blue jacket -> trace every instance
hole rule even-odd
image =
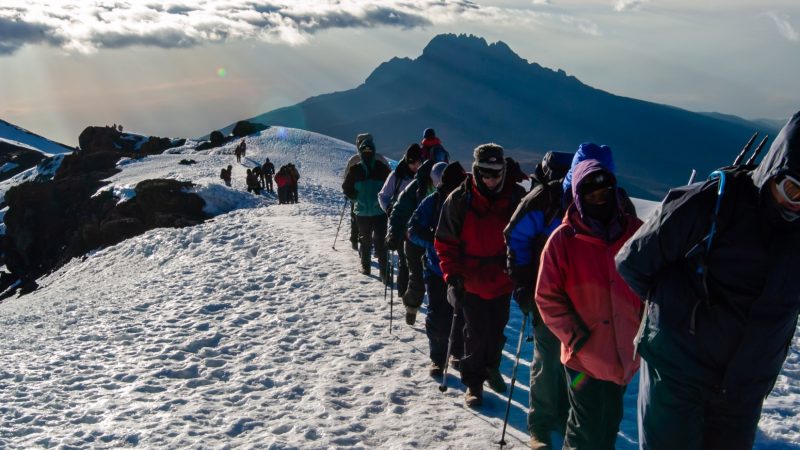
[[[570,203],[572,199],[572,173],[575,166],[584,160],[593,159],[598,161],[614,175],[616,172],[613,157],[610,147],[604,145],[600,146],[593,143],[582,143],[574,155],[570,169],[564,178],[563,183],[563,192],[566,193],[565,199],[566,203]]]
[[[408,223],[408,237],[411,242],[425,249],[425,258],[424,275],[426,278],[432,275],[442,277],[443,273],[439,265],[440,261],[434,247],[434,237],[439,218],[444,200],[442,192],[438,190],[424,198],[412,215]]]

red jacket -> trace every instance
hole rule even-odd
[[[274,180],[278,187],[280,188],[286,186],[291,183],[291,177],[287,174],[283,173],[279,173],[275,176]]]
[[[482,194],[474,184],[473,178],[470,174],[466,181],[450,195],[444,203],[435,236],[434,247],[441,261],[440,265],[446,281],[450,275],[460,275],[464,277],[465,290],[487,300],[512,292],[513,284],[506,272],[506,248],[503,231],[519,201],[524,194],[524,189],[507,180],[501,192],[492,200]]]
[[[593,378],[613,382],[619,385],[627,384],[639,368],[639,358],[635,351],[633,342],[639,326],[643,308],[641,299],[630,289],[615,268],[614,255],[643,223],[632,215],[624,214],[624,230],[619,238],[609,243],[591,234],[589,229],[582,221],[575,203],[569,209],[562,224],[553,232],[546,244],[541,257],[535,298],[537,306],[545,323],[561,342],[561,362],[571,369],[585,373]],[[575,353],[574,346],[582,340],[585,344]]]

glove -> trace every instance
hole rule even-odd
[[[459,275],[452,275],[448,276],[447,285],[448,285],[447,292],[447,300],[450,305],[454,308],[456,307],[457,303],[459,303],[463,297],[465,293],[464,280],[463,276]]]
[[[519,286],[515,287],[513,296],[523,314],[527,315],[533,313],[536,308],[534,303],[533,292],[532,288],[527,286]]]
[[[589,339],[591,335],[588,330],[580,334],[580,336],[574,338],[575,342],[572,345],[572,350],[573,354],[578,353],[581,349],[586,343]]]
[[[386,236],[385,240],[385,244],[388,250],[393,251],[397,251],[397,250],[399,246],[400,240],[395,237],[394,234],[390,233]]]

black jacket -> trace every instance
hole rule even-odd
[[[708,181],[670,191],[660,207],[621,250],[616,257],[617,269],[632,289],[648,302],[639,344],[639,352],[655,369],[707,387],[732,392],[751,389],[768,392],[780,371],[795,333],[800,305],[800,277],[796,274],[800,263],[800,220],[789,222],[779,217],[767,182],[782,171],[800,169],[800,112],[789,121],[756,171],[729,174],[720,202],[719,219],[710,250],[697,257],[687,257],[690,251],[708,235],[717,198],[718,180]],[[699,267],[702,260],[707,264],[705,285]]]

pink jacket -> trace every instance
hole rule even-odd
[[[625,214],[625,230],[617,240],[610,243],[587,233],[588,229],[582,222],[574,204],[568,211],[562,224],[552,233],[543,250],[536,287],[535,301],[545,323],[561,342],[561,362],[570,369],[585,373],[592,378],[613,382],[619,385],[627,384],[639,368],[639,356],[635,354],[633,341],[638,329],[644,305],[615,270],[614,255],[642,223],[639,219]],[[583,340],[584,344],[576,353],[573,346]]]

